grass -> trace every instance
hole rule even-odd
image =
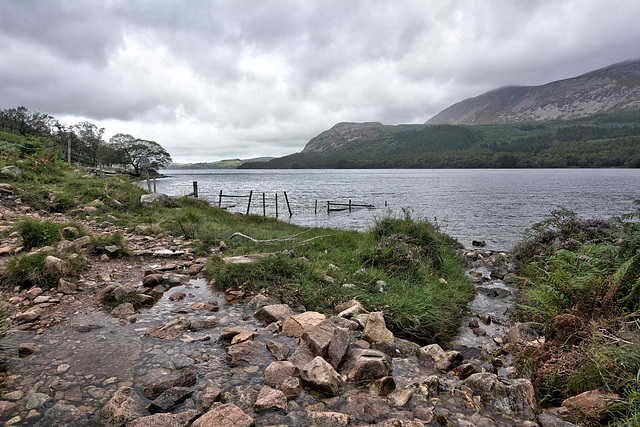
[[[368,233],[317,228],[307,229],[261,216],[238,216],[208,205],[205,201],[184,197],[175,200],[172,206],[148,206],[141,203],[142,188],[122,178],[82,178],[87,172],[46,157],[21,156],[14,153],[0,156],[0,166],[15,164],[25,172],[19,177],[7,177],[22,199],[36,209],[100,221],[110,214],[118,217],[118,224],[131,231],[138,225],[148,225],[145,233],[177,237],[188,241],[198,256],[210,256],[210,250],[224,241],[228,249],[224,256],[265,252],[280,253],[254,264],[232,265],[223,263],[219,257],[212,257],[207,265],[206,274],[215,280],[217,289],[242,289],[249,293],[265,292],[295,306],[304,305],[307,309],[328,312],[339,302],[358,297],[369,311],[383,311],[388,324],[396,335],[412,338],[424,343],[443,342],[456,333],[461,309],[475,294],[474,288],[464,273],[464,264],[456,253],[457,243],[426,221],[390,218],[382,219]],[[52,283],[54,279],[41,275],[42,258],[20,255],[12,258],[6,265],[4,283],[21,285]],[[92,237],[90,245],[92,254],[104,253],[105,247],[111,244],[124,248],[122,236],[114,234],[106,237]],[[40,245],[56,231],[40,231],[32,233],[40,237],[35,245]],[[386,291],[380,292],[379,280],[386,281]],[[238,232],[251,237],[256,241],[233,235]],[[38,224],[36,228],[49,230],[50,225]],[[88,211],[78,209],[93,205],[96,210]],[[35,273],[28,277],[27,269]]]
[[[43,251],[34,254],[24,253],[13,256],[4,264],[2,271],[3,275],[3,279],[2,283],[6,286],[18,286],[23,288],[27,288],[33,286],[55,288],[57,287],[60,279],[73,280],[77,278],[80,271],[85,265],[86,260],[83,256],[76,253],[59,253],[55,251]],[[45,269],[45,262],[48,255],[54,256],[66,262],[68,267],[64,271],[48,272]]]

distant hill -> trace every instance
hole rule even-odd
[[[260,163],[253,162],[242,164],[239,168],[276,169],[299,168],[515,168],[590,167],[640,167],[640,110],[604,114],[572,120],[502,124],[472,125],[429,124],[388,126],[368,123],[362,124],[362,132],[358,131],[358,123],[341,123],[310,141],[302,152]]]
[[[243,159],[229,159],[212,162],[194,163],[172,163],[163,169],[234,169],[243,164],[249,162],[267,162],[275,158],[273,157],[259,157],[255,158],[242,160]]]
[[[640,109],[640,59],[618,63],[577,77],[553,82],[539,86],[517,86],[500,88],[470,99],[466,99],[447,108],[428,120],[427,124],[455,123],[460,124],[490,124],[572,119],[591,116],[596,114]]]

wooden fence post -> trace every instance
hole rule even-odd
[[[353,200],[349,199],[349,213],[353,212],[352,211],[352,201]]]
[[[265,194],[263,191],[262,195],[263,207],[263,217],[266,217],[266,207]]]
[[[249,196],[248,204],[247,209],[246,215],[249,215],[251,202],[252,196],[252,192],[253,192],[251,189]]]
[[[314,212],[316,216],[317,214],[318,200],[316,198],[315,203],[315,208]]]
[[[285,190],[284,194],[287,205],[287,207],[289,212],[290,218],[293,214],[291,210],[288,198],[286,191]]]
[[[198,185],[197,181],[193,181],[193,193],[195,198],[198,198]]]
[[[223,195],[223,190],[220,190],[219,197],[218,207],[221,208],[221,203]]]
[[[275,213],[277,219],[278,217],[278,195],[276,191],[275,196]]]

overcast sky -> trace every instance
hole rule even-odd
[[[385,124],[422,123],[451,104],[505,85],[537,85],[577,75],[624,60],[640,58],[640,0],[470,0],[466,1],[354,0],[192,0],[186,1],[138,0],[0,0],[0,110],[24,105],[33,111],[47,112],[68,125],[86,119],[106,129],[106,139],[119,132],[158,142],[180,163],[263,156],[280,156],[300,151],[311,138],[341,121],[378,121]]]

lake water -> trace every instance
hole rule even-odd
[[[419,218],[437,222],[441,229],[459,240],[467,247],[471,247],[471,240],[484,240],[490,249],[509,250],[520,238],[523,231],[535,223],[549,216],[550,211],[559,207],[566,208],[585,218],[607,218],[634,211],[633,200],[640,199],[640,171],[631,169],[491,169],[395,170],[165,170],[166,178],[157,180],[157,191],[170,195],[184,195],[193,192],[193,181],[197,181],[199,196],[217,206],[220,190],[226,195],[247,195],[253,191],[250,213],[262,215],[264,192],[266,216],[275,216],[275,196],[277,192],[279,219],[300,225],[363,230],[370,228],[376,220],[389,215],[401,217],[408,208],[413,218]],[[348,203],[350,198],[353,204],[372,204],[375,208],[327,213],[327,201]],[[221,207],[227,207],[229,211],[246,213],[248,197],[242,198],[223,198]],[[289,217],[283,192],[288,196],[293,215]]]

